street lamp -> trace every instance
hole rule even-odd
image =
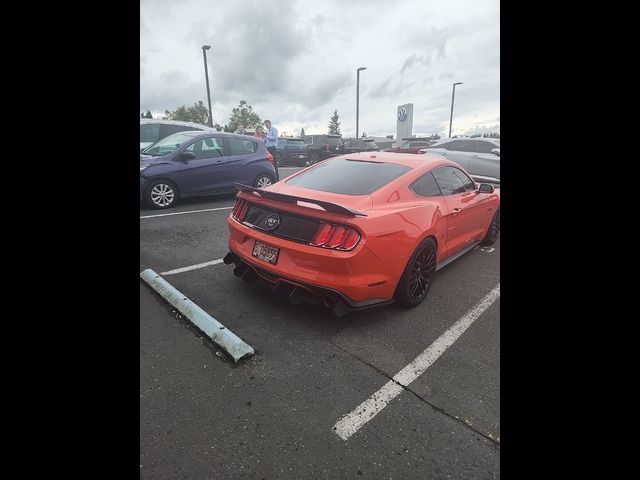
[[[359,120],[359,83],[360,71],[364,70],[367,68],[365,67],[359,67],[357,70],[357,86],[356,107],[356,136],[354,137],[358,138]]]
[[[207,90],[208,105],[209,113],[209,126],[213,128],[212,118],[211,101],[210,94],[209,81],[207,61],[206,51],[212,47],[208,45],[203,45],[202,47],[203,53],[205,73]]]
[[[451,138],[452,120],[453,110],[455,93],[455,89],[456,85],[459,85],[464,83],[462,82],[455,82],[457,83],[453,83],[453,89],[451,107],[450,123],[449,134],[449,138]]]

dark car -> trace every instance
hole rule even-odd
[[[260,139],[241,135],[218,132],[185,131],[171,135],[146,148],[140,156],[140,201],[146,203],[153,208],[166,208],[174,206],[180,198],[217,193],[236,192],[235,183],[247,184],[260,188],[268,186],[279,180],[275,160]]]
[[[431,141],[413,141],[405,144],[401,146],[391,147],[384,149],[383,151],[387,152],[404,153],[419,154],[421,149],[428,147],[434,142]]]
[[[379,149],[376,143],[372,140],[367,140],[355,138],[349,138],[344,140],[344,145],[345,153],[352,153],[372,151],[378,151]]]
[[[320,134],[318,135],[305,135],[301,137],[307,145],[309,156],[309,160],[312,164],[344,153],[344,144],[341,135]]]
[[[309,155],[308,153],[307,146],[302,138],[288,138],[278,137],[278,144],[276,148],[277,159],[276,159],[278,167],[285,164],[293,164],[299,166],[305,166],[308,160]]]

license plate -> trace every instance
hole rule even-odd
[[[272,264],[276,264],[279,252],[279,248],[270,246],[262,243],[256,240],[254,246],[252,253],[254,257]]]

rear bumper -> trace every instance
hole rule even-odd
[[[324,301],[325,296],[341,299],[348,310],[359,309],[392,302],[397,282],[404,268],[404,263],[401,258],[390,260],[379,259],[366,245],[361,244],[351,251],[337,251],[325,249],[277,237],[239,223],[230,215],[227,220],[230,233],[228,242],[230,254],[224,263],[235,263],[237,270],[236,275],[244,276],[247,267],[253,270],[256,276],[264,280],[275,290],[282,288],[277,285],[283,283],[289,286],[299,287],[296,296],[304,291],[314,298],[310,303],[319,303],[332,309],[332,301]],[[280,249],[277,264],[271,264],[256,258],[251,254],[256,240]]]
[[[287,297],[292,304],[296,305],[302,302],[319,305],[333,312],[338,318],[352,311],[361,310],[393,303],[393,299],[374,299],[359,301],[354,301],[337,290],[317,285],[305,283],[272,273],[251,262],[247,262],[231,251],[223,258],[224,264],[235,264],[234,274],[250,283],[257,281],[270,288],[275,293]]]

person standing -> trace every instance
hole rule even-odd
[[[265,144],[269,152],[273,157],[273,161],[276,171],[279,177],[276,158],[277,159],[278,132],[276,128],[272,126],[272,122],[269,120],[265,120],[264,124],[267,129]]]
[[[263,128],[262,126],[258,126],[257,128],[256,126],[256,132],[254,136],[261,139],[261,140],[265,141],[266,136],[263,130]]]

